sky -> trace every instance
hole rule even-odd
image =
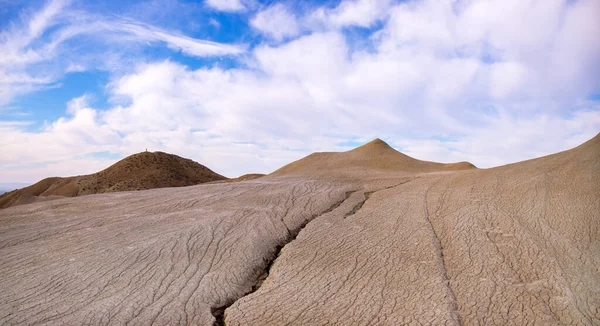
[[[600,0],[439,0],[405,1],[378,0],[304,1],[210,0],[98,1],[59,0],[39,1],[0,0],[0,183],[32,183],[49,176],[69,176],[96,172],[127,156],[142,151],[164,151],[192,159],[230,178],[247,173],[267,173],[315,151],[345,151],[378,137],[400,151],[415,158],[443,162],[467,161],[486,168],[538,157],[574,147],[600,133],[600,43],[596,37],[600,26]]]

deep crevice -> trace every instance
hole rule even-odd
[[[350,211],[344,215],[344,218],[354,215],[362,208],[365,203],[375,191],[371,191],[369,192],[365,192],[364,195],[365,198],[354,206],[351,211]]]
[[[429,217],[429,214],[427,198],[429,191],[430,187],[425,191],[424,198],[424,216],[426,221],[429,225],[433,243],[436,253],[436,258],[439,272],[442,279],[442,284],[446,287],[448,295],[451,301],[451,305],[452,311],[450,312],[453,316],[458,326],[462,326],[462,321],[461,316],[458,307],[456,297],[453,290],[450,285],[450,281],[447,275],[447,271],[444,258],[443,247],[440,239]]]
[[[288,234],[285,240],[274,248],[272,255],[265,260],[265,266],[261,268],[262,272],[256,280],[250,291],[245,293],[236,299],[228,301],[227,304],[211,308],[211,313],[215,318],[214,326],[222,326],[226,325],[225,320],[225,310],[235,303],[238,300],[257,291],[269,275],[271,268],[281,253],[285,246],[292,242],[305,227],[311,222],[323,215],[333,211],[349,198],[356,190],[354,191],[349,191],[345,193],[345,197],[341,200],[336,202],[327,209],[318,214],[315,214],[297,227],[292,230],[288,229]]]
[[[345,197],[341,200],[336,202],[327,209],[318,214],[315,214],[307,219],[296,228],[291,230],[288,228],[288,234],[285,240],[276,246],[272,255],[265,260],[265,264],[261,274],[257,278],[254,285],[251,288],[251,290],[225,305],[221,305],[211,309],[211,312],[215,318],[214,326],[222,326],[226,325],[225,320],[225,310],[235,303],[238,300],[257,291],[262,285],[269,275],[272,267],[275,262],[280,255],[285,246],[294,241],[300,232],[311,222],[321,216],[331,212],[340,206],[357,190],[345,192]],[[370,197],[375,192],[392,188],[397,187],[415,179],[413,178],[398,184],[386,187],[385,188],[364,193],[366,199],[354,206],[352,210],[344,215],[344,218],[353,215],[359,210]]]
[[[413,178],[400,183],[395,185],[390,186],[377,190],[366,192],[364,194],[365,199],[354,206],[352,210],[345,214],[344,218],[354,215],[361,209],[369,198],[370,198],[373,193],[393,188],[400,186],[413,180],[415,179]]]
[[[216,307],[211,308],[211,313],[215,318],[214,326],[223,326],[225,325],[224,320],[224,315],[225,309],[231,305],[235,301],[231,301],[230,303]]]

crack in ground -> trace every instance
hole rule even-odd
[[[365,192],[364,195],[365,199],[358,203],[353,207],[351,211],[347,212],[344,216],[344,218],[354,215],[360,210],[368,199],[369,199],[372,194],[376,192],[377,191],[371,191],[369,192]]]
[[[354,215],[363,207],[366,202],[371,196],[374,193],[385,190],[397,187],[404,184],[414,180],[414,178],[407,180],[398,184],[386,187],[385,188],[367,192],[364,192],[365,199],[354,206],[351,211],[350,211],[344,215],[344,218]]]
[[[225,310],[235,303],[236,301],[257,291],[269,275],[271,268],[281,253],[285,246],[295,240],[298,235],[308,224],[321,216],[333,211],[346,201],[357,190],[345,192],[345,197],[341,200],[336,202],[327,209],[320,213],[314,215],[309,218],[298,227],[292,230],[288,229],[288,234],[285,240],[274,248],[274,254],[268,259],[262,273],[257,279],[250,291],[244,294],[237,299],[228,301],[223,305],[211,308],[211,312],[215,318],[214,326],[225,326]],[[343,218],[356,214],[363,206],[373,193],[397,187],[416,179],[412,178],[397,184],[380,189],[364,193],[365,199],[353,207],[351,211],[346,213]]]
[[[456,297],[451,287],[446,268],[444,258],[443,248],[439,237],[433,226],[429,217],[427,198],[428,193],[431,187],[430,187],[425,191],[424,198],[424,215],[425,219],[429,226],[432,236],[433,244],[435,248],[437,265],[442,279],[443,285],[446,287],[448,295],[451,301],[451,305],[452,311],[450,312],[458,326],[462,325],[462,321],[458,308]]]
[[[211,308],[211,313],[215,318],[214,326],[225,326],[225,310],[235,303],[236,301],[257,291],[269,275],[271,267],[280,255],[284,247],[296,239],[298,235],[309,223],[322,216],[336,209],[350,197],[356,190],[352,191],[345,192],[345,197],[341,200],[336,202],[327,209],[318,214],[315,214],[308,219],[298,227],[292,230],[288,229],[288,234],[285,240],[274,248],[274,252],[272,256],[266,260],[266,265],[263,269],[263,273],[259,276],[249,292],[246,293],[236,299],[227,301],[225,304],[214,307]]]

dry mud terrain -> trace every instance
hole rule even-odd
[[[0,209],[0,325],[213,325],[444,325],[600,325],[600,135],[573,150],[493,169],[476,169],[468,163],[442,164],[414,160],[377,141],[346,153],[316,153],[264,177],[236,183],[207,184],[190,187],[92,195]]]

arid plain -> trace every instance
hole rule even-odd
[[[263,177],[236,182],[207,183],[196,186],[98,194],[32,203],[0,210],[0,325],[450,325],[600,325],[600,134],[580,146],[561,153],[491,169],[478,169],[468,163],[442,164],[415,160],[377,140],[345,153],[315,153]]]

